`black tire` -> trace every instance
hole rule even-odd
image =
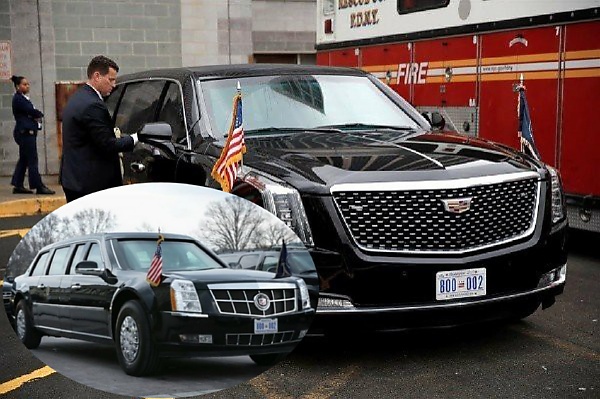
[[[36,349],[40,344],[42,336],[42,333],[33,326],[33,319],[25,300],[22,299],[18,302],[15,314],[15,330],[20,341],[29,349]]]
[[[262,366],[274,366],[286,357],[288,353],[276,353],[274,354],[260,354],[250,355],[250,357],[257,365]]]
[[[132,300],[125,303],[119,312],[114,333],[117,355],[120,365],[126,374],[134,376],[141,376],[153,374],[159,369],[159,354],[154,342],[152,335],[149,321],[140,303],[136,300]]]

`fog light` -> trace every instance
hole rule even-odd
[[[301,330],[298,337],[299,339],[303,339],[306,335],[308,331],[306,328],[305,330]]]
[[[557,280],[562,280],[562,281],[566,280],[567,266],[566,264],[561,267],[560,267],[558,272],[557,275]]]
[[[353,309],[354,307],[350,300],[346,299],[334,298],[324,297],[320,297],[318,303],[318,308],[323,309],[343,308],[344,309]]]
[[[179,336],[181,341],[185,343],[211,344],[213,343],[212,335],[208,335],[188,334],[182,334],[180,335]]]
[[[566,280],[566,276],[567,264],[560,267],[552,270],[542,275],[538,283],[538,288],[543,288],[551,285],[554,283],[561,283]]]

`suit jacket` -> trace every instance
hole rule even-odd
[[[32,131],[37,132],[39,128],[38,122],[34,119],[41,118],[44,116],[42,112],[34,108],[32,102],[19,92],[16,92],[13,97],[12,102],[12,111],[16,122],[14,130],[15,133],[19,133],[23,131]]]
[[[77,90],[70,98],[63,111],[62,134],[63,151],[60,172],[60,182],[64,188],[84,194],[87,194],[109,188],[122,185],[122,178],[118,153],[132,151],[134,146],[133,138],[129,137],[116,138],[114,132],[114,126],[107,108],[105,104],[92,87],[86,84]]]

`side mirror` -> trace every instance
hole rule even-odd
[[[91,275],[95,275],[99,276],[101,274],[102,270],[98,268],[98,266],[97,262],[93,261],[80,261],[75,267],[75,272],[78,274]]]
[[[433,112],[426,112],[422,113],[423,117],[428,120],[428,121],[434,129],[439,130],[443,130],[445,126],[445,120],[441,114],[441,113],[435,111]]]
[[[236,262],[229,262],[228,265],[231,269],[241,269],[241,264]]]
[[[158,122],[154,123],[150,123],[144,124],[140,131],[138,133],[138,140],[145,142],[160,141],[158,142],[166,141],[170,142],[172,135],[172,129],[170,125],[166,123],[162,122]]]
[[[98,264],[94,261],[81,261],[75,266],[75,270],[76,274],[96,276],[101,278],[105,281],[110,284],[115,284],[119,281],[114,274],[110,270],[98,267]]]

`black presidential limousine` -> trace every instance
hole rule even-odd
[[[210,173],[223,148],[232,113],[232,100],[239,82],[243,99],[243,123],[247,151],[233,193],[263,206],[288,224],[310,249],[319,274],[321,291],[314,329],[339,327],[389,329],[419,326],[454,325],[485,320],[526,317],[540,306],[549,307],[564,288],[567,264],[565,203],[558,171],[526,155],[496,143],[441,130],[443,119],[431,117],[433,124],[385,84],[369,74],[355,69],[308,66],[259,65],[230,65],[148,71],[122,76],[107,103],[116,124],[124,133],[139,132],[140,141],[133,152],[124,155],[125,179],[128,183],[160,181],[179,182],[219,188]]]
[[[43,335],[66,337],[104,343],[114,343],[121,366],[128,375],[144,375],[157,371],[161,357],[188,356],[230,356],[249,355],[258,365],[269,365],[275,363],[289,353],[306,334],[315,312],[311,305],[307,286],[300,277],[279,277],[267,272],[228,269],[214,253],[192,238],[184,235],[164,234],[162,243],[163,275],[161,283],[153,288],[145,279],[157,246],[157,233],[106,233],[79,237],[49,245],[39,252],[25,274],[15,278],[13,284],[13,303],[17,336],[30,350],[39,346]]]

